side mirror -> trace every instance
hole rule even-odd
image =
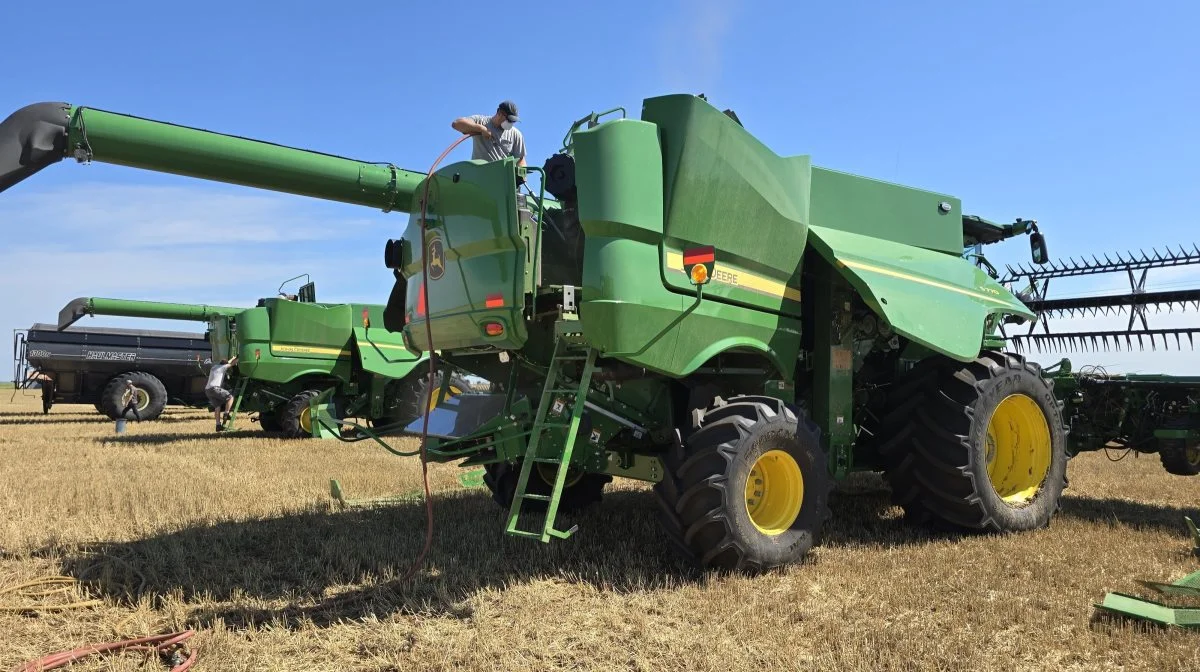
[[[1048,254],[1046,244],[1044,238],[1041,233],[1036,231],[1031,234],[1030,239],[1031,253],[1033,262],[1039,265],[1045,265],[1048,261]]]

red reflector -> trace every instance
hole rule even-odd
[[[504,329],[501,324],[493,322],[485,323],[485,332],[490,336],[498,336],[504,334]]]
[[[493,294],[486,297],[485,305],[488,308],[504,307],[504,299],[502,294]]]
[[[715,251],[713,246],[705,246],[684,251],[683,260],[684,265],[688,265],[713,262],[715,259]]]
[[[416,312],[418,316],[424,316],[426,311],[425,296],[423,283],[418,289],[418,300]]]

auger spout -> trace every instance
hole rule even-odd
[[[85,107],[53,102],[25,106],[0,123],[0,193],[42,169],[69,156],[80,162],[94,161],[376,208],[386,211],[410,212],[415,190],[426,175],[389,164],[368,162]]]
[[[208,322],[212,317],[236,315],[247,309],[199,304],[187,304],[89,297],[81,297],[70,302],[59,313],[58,330],[62,331],[83,317],[89,315],[97,315]]]

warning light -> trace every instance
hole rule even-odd
[[[711,279],[715,262],[715,250],[712,245],[685,250],[683,254],[683,263],[685,271],[694,285],[704,285]]]
[[[491,294],[486,297],[485,304],[486,308],[496,308],[504,306],[504,298],[502,294]]]
[[[255,355],[255,359],[258,360],[261,358],[261,349],[256,348],[254,352]]]
[[[362,311],[362,322],[364,328],[369,328],[370,324],[369,315],[369,311],[366,307]]]
[[[500,323],[494,322],[485,323],[485,331],[488,336],[501,336],[504,332],[504,327]]]

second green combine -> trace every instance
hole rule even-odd
[[[328,411],[338,418],[359,418],[384,434],[402,428],[423,414],[428,356],[408,350],[400,336],[380,328],[383,306],[368,304],[331,304],[315,302],[315,284],[309,281],[295,294],[260,299],[256,307],[244,309],[213,306],[93,297],[76,299],[60,310],[58,327],[61,331],[85,316],[117,316],[205,322],[214,364],[238,354],[240,360],[227,383],[234,397],[232,427],[239,413],[255,414],[262,429],[295,438],[330,435],[311,421],[310,401],[323,394],[328,401]],[[453,376],[446,387],[448,396],[466,392],[469,384],[462,376]],[[441,386],[429,403],[436,406]]]

